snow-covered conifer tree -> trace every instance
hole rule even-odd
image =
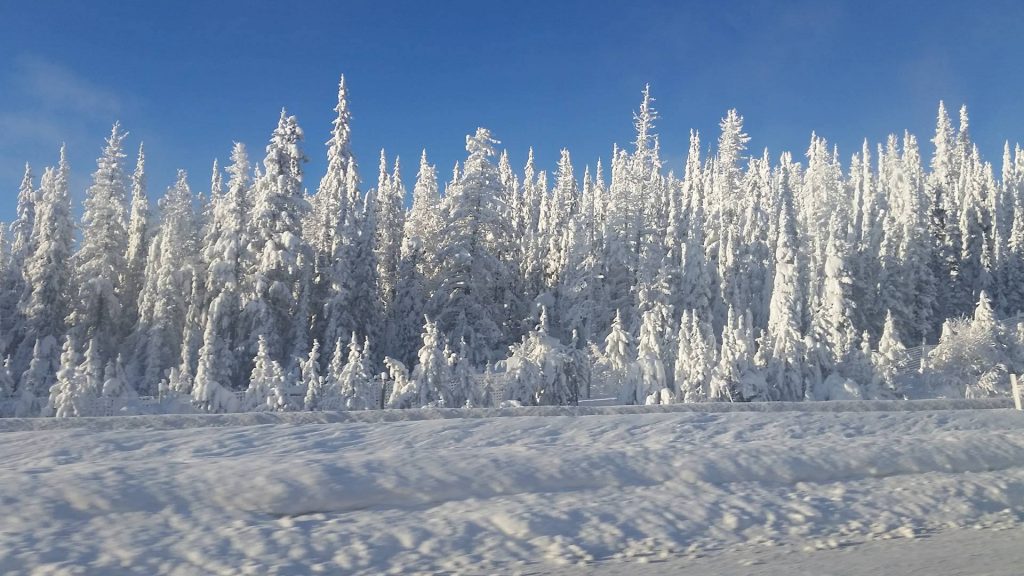
[[[73,230],[69,189],[69,168],[64,147],[62,147],[58,169],[47,169],[43,174],[39,201],[36,208],[36,223],[33,229],[30,253],[26,259],[24,276],[26,289],[18,306],[23,318],[23,335],[13,359],[13,368],[16,374],[23,372],[33,364],[31,375],[27,380],[35,395],[41,395],[50,389],[59,363],[60,347],[57,343],[64,337],[66,316],[70,308],[68,297]],[[18,386],[25,387],[25,377]]]
[[[404,408],[430,406],[450,406],[448,383],[451,379],[449,364],[444,351],[445,339],[437,324],[428,318],[425,323],[422,335],[422,345],[418,353],[418,362],[411,376],[408,387],[396,387],[388,404],[393,407]]]
[[[71,337],[65,337],[60,358],[60,367],[56,374],[56,381],[50,389],[49,401],[43,412],[43,416],[54,416],[58,418],[84,416],[83,393],[85,376],[79,371],[79,355],[76,351],[77,346]]]
[[[368,366],[369,346],[368,339],[364,340],[364,346],[360,348],[357,336],[353,332],[348,349],[348,359],[340,375],[338,383],[341,397],[347,410],[367,410],[377,408],[379,404],[379,400],[374,393],[373,384],[373,377]]]
[[[709,399],[716,401],[760,401],[768,399],[767,385],[762,374],[757,370],[754,364],[755,345],[752,331],[750,327],[750,313],[736,314],[730,309],[727,316],[727,323],[723,330],[721,347],[718,362],[712,371],[709,386]]]
[[[275,390],[284,384],[285,375],[280,365],[270,355],[270,349],[265,338],[259,337],[257,352],[253,362],[253,368],[250,378],[249,385],[245,395],[245,407],[249,410],[261,410],[274,409],[276,402]]]
[[[197,260],[197,234],[192,194],[185,171],[179,169],[177,183],[168,190],[160,205],[162,218],[158,236],[154,240],[147,261],[147,285],[142,294],[143,309],[133,336],[135,344],[135,372],[141,380],[138,385],[139,393],[152,393],[169,368],[178,366],[181,358],[182,341],[188,306],[188,297],[191,293]]]
[[[453,340],[466,339],[471,362],[478,365],[483,364],[500,348],[508,321],[504,309],[511,299],[508,289],[511,279],[506,264],[495,257],[504,250],[503,244],[509,240],[509,229],[501,202],[500,175],[490,159],[494,154],[495,142],[487,129],[479,128],[475,135],[467,137],[468,158],[460,177],[446,196],[448,214],[438,250],[438,282],[429,308],[438,323]]]
[[[377,267],[378,297],[386,315],[394,301],[398,280],[398,272],[404,228],[406,190],[401,181],[398,158],[395,159],[393,171],[389,176],[386,171],[385,157],[383,149],[381,155],[381,171],[375,204],[376,212],[376,225],[374,245],[374,253]]]
[[[640,379],[640,386],[636,389],[634,398],[630,399],[630,404],[663,403],[673,403],[676,396],[671,384],[665,361],[669,355],[666,350],[667,345],[663,337],[666,330],[665,324],[669,320],[666,309],[661,305],[655,305],[642,314],[637,353],[637,369]]]
[[[143,145],[140,143],[135,169],[131,181],[131,198],[126,232],[127,238],[126,252],[124,256],[125,270],[122,276],[123,285],[121,302],[124,315],[122,322],[125,333],[129,333],[138,321],[141,292],[143,287],[146,261],[151,232],[149,200],[146,191],[145,156]]]
[[[574,405],[578,403],[581,386],[580,372],[574,364],[575,356],[555,338],[548,333],[549,328],[546,311],[542,308],[540,319],[536,328],[524,337],[520,343],[511,347],[509,357],[504,362],[509,381],[505,400],[528,406],[553,405]]]
[[[604,342],[604,348],[597,362],[596,371],[598,380],[601,384],[604,393],[616,394],[621,402],[628,403],[635,402],[637,395],[637,389],[639,376],[636,372],[636,367],[632,336],[625,330],[621,314],[617,311],[610,330]]]
[[[685,311],[681,320],[678,338],[678,348],[675,361],[674,379],[679,401],[689,403],[706,401],[708,397],[708,388],[710,377],[716,361],[716,343],[710,324],[703,321],[692,311]]]
[[[74,283],[76,290],[73,300],[73,309],[69,319],[70,327],[78,333],[80,341],[95,341],[99,361],[103,363],[114,358],[118,352],[122,335],[123,276],[126,270],[125,256],[128,248],[127,226],[127,182],[123,165],[125,156],[122,144],[126,134],[115,122],[93,177],[93,181],[86,194],[85,207],[81,220],[82,238],[78,251],[74,257]]]
[[[269,356],[286,366],[295,362],[293,345],[307,338],[303,331],[308,325],[307,311],[301,309],[302,296],[312,278],[310,246],[302,234],[302,223],[310,207],[302,187],[302,164],[307,160],[300,147],[303,134],[294,116],[289,116],[283,111],[268,145],[263,175],[255,184],[255,205],[252,212],[248,250],[250,254],[248,290],[243,296],[243,328],[249,339],[249,347],[261,337],[265,340]]]
[[[320,401],[324,395],[325,378],[321,375],[320,364],[320,345],[318,340],[314,340],[308,356],[300,365],[300,371],[302,386],[305,390],[304,404],[305,410],[314,410],[320,407]]]
[[[830,239],[824,262],[822,293],[817,307],[813,312],[812,331],[823,355],[818,364],[825,375],[830,374],[837,369],[841,370],[841,365],[856,346],[857,333],[852,324],[852,312],[854,305],[850,298],[852,281],[849,276],[847,265],[849,256],[848,245],[845,240],[845,229],[839,224],[840,220],[834,217],[830,225],[829,233]]]
[[[762,343],[762,353],[766,360],[766,377],[771,399],[787,401],[798,401],[804,399],[802,361],[804,356],[803,341],[800,329],[802,299],[798,274],[796,244],[797,240],[791,214],[792,210],[788,202],[784,201],[779,223],[778,238],[775,255],[775,270],[766,337]]]
[[[897,377],[898,371],[905,367],[910,361],[905,347],[897,330],[894,317],[891,313],[887,313],[882,335],[878,345],[877,353],[872,356],[881,388],[880,393],[890,397],[902,397],[901,387]]]
[[[30,166],[26,164],[23,178],[18,193],[16,207],[16,218],[10,225],[9,244],[6,238],[0,239],[0,353],[17,347],[18,343],[13,339],[24,330],[21,324],[21,312],[18,308],[18,304],[25,290],[25,263],[32,249],[32,235],[35,224],[38,196],[37,192],[33,187],[33,177]],[[8,227],[0,225],[0,236],[5,236]]]

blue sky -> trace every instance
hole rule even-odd
[[[715,142],[718,119],[732,106],[745,116],[752,150],[791,151],[802,158],[812,129],[839,146],[844,163],[865,137],[874,143],[907,128],[918,135],[928,156],[937,102],[943,98],[954,111],[963,102],[970,107],[972,131],[985,156],[998,166],[1003,140],[1024,141],[1023,2],[887,2],[795,1],[647,2],[563,1],[467,2],[307,1],[301,2],[39,1],[0,0],[0,219],[11,219],[23,164],[30,161],[37,171],[55,161],[60,141],[68,142],[77,201],[81,198],[110,125],[117,118],[130,131],[129,148],[146,141],[151,196],[172,184],[176,168],[188,169],[195,190],[207,189],[212,159],[226,160],[232,141],[244,141],[258,160],[282,106],[297,115],[306,133],[307,186],[314,189],[321,175],[339,73],[346,74],[351,94],[354,145],[364,182],[375,182],[379,149],[401,156],[410,188],[421,148],[446,176],[463,155],[464,137],[478,126],[489,126],[519,168],[532,144],[542,168],[553,168],[560,148],[568,147],[579,170],[632,139],[632,117],[645,82],[650,82],[661,117],[658,128],[669,167],[681,168],[690,127],[702,130],[706,149]]]

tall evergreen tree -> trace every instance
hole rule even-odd
[[[145,268],[149,242],[152,236],[149,201],[147,196],[144,146],[140,143],[136,164],[131,180],[131,197],[127,230],[127,245],[124,257],[125,271],[122,276],[123,288],[121,301],[123,312],[123,328],[126,333],[132,330],[138,320],[141,293],[144,283]]]
[[[68,187],[69,169],[65,149],[62,145],[58,169],[47,169],[42,176],[39,202],[37,206],[31,244],[31,251],[25,261],[25,288],[18,308],[23,316],[23,333],[14,357],[13,368],[16,375],[24,372],[34,365],[29,377],[22,376],[20,387],[33,390],[36,395],[44,394],[53,382],[59,363],[60,350],[58,342],[63,339],[65,332],[65,319],[69,310],[70,266],[74,226],[71,216],[70,196]]]
[[[115,123],[93,175],[93,182],[86,194],[85,209],[81,219],[82,238],[78,252],[74,255],[74,282],[76,293],[73,298],[73,309],[69,320],[71,328],[76,331],[80,342],[95,341],[98,356],[103,363],[114,358],[119,350],[123,331],[121,318],[123,291],[122,278],[126,269],[125,256],[128,248],[127,225],[127,181],[124,168],[123,140],[127,134]]]
[[[495,257],[509,240],[509,224],[502,216],[505,207],[501,205],[500,180],[497,168],[490,162],[496,142],[485,128],[479,128],[474,136],[468,136],[466,148],[469,154],[461,177],[446,197],[448,213],[439,248],[438,282],[429,308],[439,324],[454,341],[466,339],[470,361],[477,365],[484,364],[503,343],[506,324],[505,307],[512,300],[508,290],[510,278],[506,265]]]
[[[302,309],[303,294],[308,295],[312,277],[310,245],[302,236],[302,223],[310,207],[302,187],[302,165],[306,160],[300,146],[303,134],[294,116],[289,116],[283,111],[267,147],[262,177],[254,183],[255,199],[250,225],[247,293],[243,294],[243,326],[249,336],[249,350],[253,348],[259,338],[264,337],[269,356],[285,367],[294,366],[296,343],[304,351],[307,344],[308,310]]]

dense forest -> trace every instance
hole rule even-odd
[[[1005,320],[1024,308],[1024,151],[1006,145],[999,171],[982,159],[970,136],[966,107],[955,126],[941,102],[929,160],[909,132],[863,148],[843,164],[837,150],[813,133],[804,158],[750,153],[740,114],[727,111],[713,151],[692,131],[683,175],[666,171],[660,153],[653,99],[646,88],[634,118],[636,141],[581,171],[564,149],[553,175],[536,169],[532,151],[523,170],[516,170],[487,128],[466,137],[466,158],[444,179],[423,152],[410,195],[396,160],[381,153],[376,184],[364,184],[352,151],[347,87],[342,77],[324,175],[314,188],[304,177],[303,129],[284,111],[259,163],[252,162],[244,145],[235,143],[226,168],[214,162],[210,184],[196,185],[183,170],[155,205],[150,204],[143,146],[130,166],[123,129],[115,123],[91,179],[79,220],[74,219],[65,154],[39,174],[26,165],[14,220],[0,230],[0,394],[18,398],[20,415],[83,415],[89,397],[178,394],[203,410],[348,408],[571,404],[596,391],[615,393],[624,404],[905,397],[898,371],[906,363],[907,347],[938,343],[919,371],[957,394],[998,393],[1008,372],[1024,366],[1018,328]],[[481,382],[500,374],[505,385],[499,398]],[[246,406],[236,406],[236,391],[245,391]]]

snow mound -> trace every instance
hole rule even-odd
[[[375,414],[380,422],[358,421],[371,415],[326,413],[84,419],[65,429],[59,420],[11,420],[0,444],[0,497],[8,504],[0,521],[0,573],[58,572],[74,565],[94,574],[303,574],[318,573],[403,574],[417,571],[526,572],[611,561],[649,559],[749,545],[821,542],[823,547],[883,538],[906,538],[953,527],[1015,527],[1024,519],[1024,420],[1015,410],[935,410],[909,401],[910,411],[830,411],[712,412],[653,406],[642,410],[587,408],[600,416],[581,418],[538,409],[508,409],[519,418],[456,418],[446,411],[400,411],[423,419],[398,420],[399,411]],[[45,421],[47,429],[18,431],[11,424],[27,425]]]

